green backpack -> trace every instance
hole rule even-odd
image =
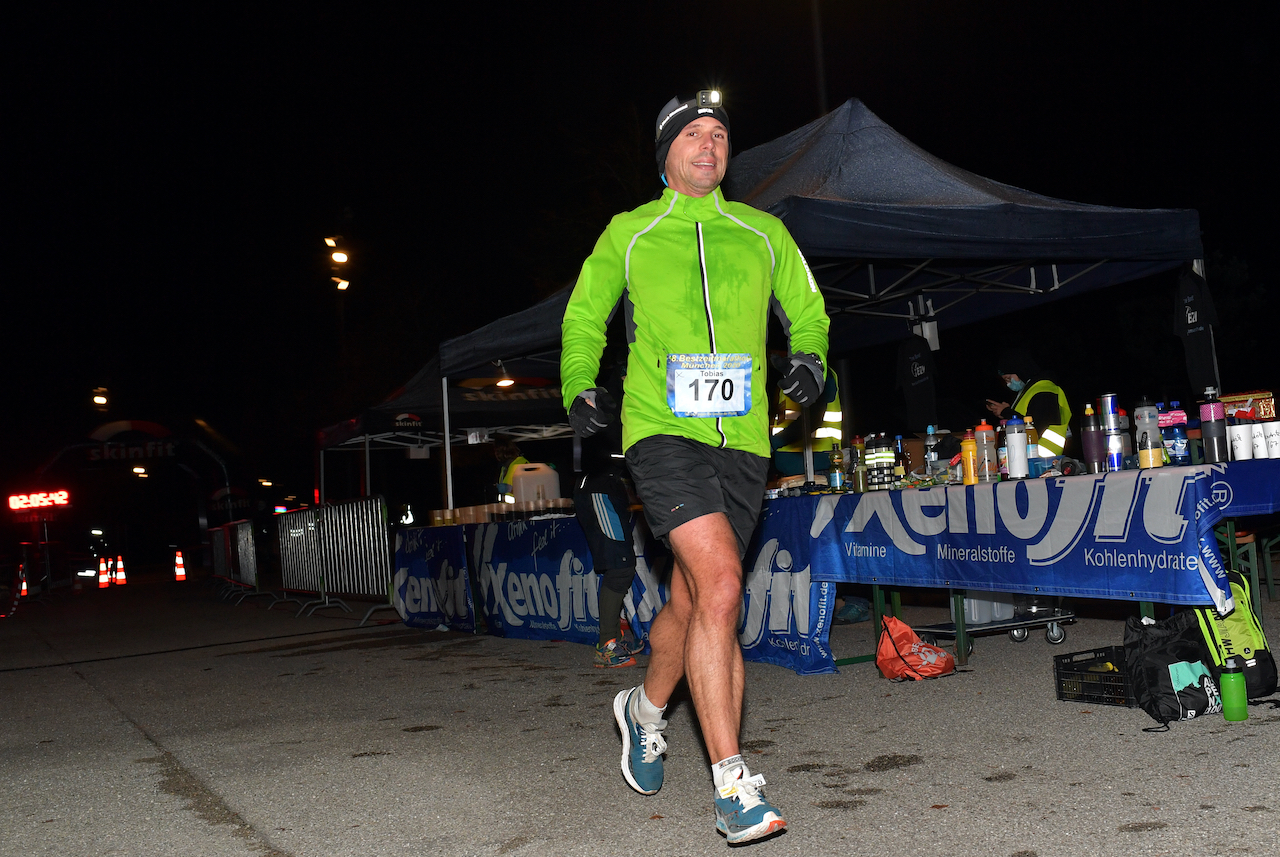
[[[1234,658],[1238,664],[1243,664],[1248,699],[1256,699],[1272,695],[1277,689],[1277,667],[1258,619],[1252,608],[1247,581],[1239,571],[1230,570],[1228,579],[1236,608],[1224,618],[1212,607],[1194,607],[1206,643],[1213,659],[1211,666],[1216,680],[1227,657]]]

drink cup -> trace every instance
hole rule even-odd
[[[1235,425],[1227,427],[1229,443],[1231,448],[1231,459],[1235,461],[1250,460],[1253,456],[1252,429],[1251,425]]]
[[[1263,425],[1266,442],[1267,453],[1267,457],[1273,459],[1280,459],[1280,420],[1267,422]]]
[[[1267,447],[1265,435],[1264,424],[1257,422],[1251,424],[1252,435],[1253,459],[1262,459],[1268,457]]]

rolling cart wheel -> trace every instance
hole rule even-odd
[[[1052,645],[1058,645],[1065,641],[1066,637],[1066,631],[1057,623],[1052,623],[1047,626],[1045,634],[1046,641]]]
[[[935,635],[928,632],[926,632],[919,635],[922,642],[928,645],[935,646],[937,645],[937,639]]]
[[[1011,629],[1008,633],[1009,638],[1014,642],[1020,643],[1026,641],[1029,635],[1029,631],[1026,627]]]
[[[972,635],[967,637],[966,653],[966,657],[971,656],[974,651],[974,639]]]

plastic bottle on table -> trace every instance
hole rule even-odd
[[[867,475],[867,487],[869,491],[876,491],[881,489],[881,465],[879,436],[875,433],[870,433],[865,440]]]
[[[1029,477],[1025,423],[1017,415],[1005,422],[1007,451],[1008,473],[1010,479],[1024,479]]]
[[[865,464],[860,461],[853,467],[852,486],[852,491],[856,493],[866,493],[868,489],[868,472]]]
[[[1098,417],[1091,404],[1086,404],[1082,424],[1082,435],[1081,439],[1083,453],[1088,472],[1092,474],[1105,472],[1106,436]]]
[[[963,472],[963,485],[974,485],[978,484],[977,463],[977,442],[973,429],[967,429],[961,442],[961,460]]]
[[[878,456],[880,464],[880,490],[891,490],[894,483],[894,467],[895,461],[892,443],[889,439],[886,432],[880,432],[878,438]]]
[[[843,491],[845,487],[844,482],[844,464],[843,455],[840,451],[838,441],[832,440],[831,448],[828,459],[829,463],[827,479],[829,488],[834,491]]]
[[[1007,439],[1005,425],[1005,421],[1001,420],[998,425],[997,430],[997,451],[998,469],[1001,479],[1008,479],[1007,449]]]
[[[1191,460],[1188,437],[1186,432],[1187,418],[1185,411],[1180,407],[1180,401],[1172,400],[1168,414],[1171,442],[1169,448],[1171,464],[1183,466],[1191,464]]]
[[[1165,402],[1158,402],[1156,406],[1158,414],[1158,423],[1162,440],[1166,450],[1165,463],[1169,464],[1173,463],[1171,458],[1172,440],[1172,424]]]
[[[1243,721],[1248,719],[1248,707],[1246,683],[1242,668],[1238,666],[1236,658],[1226,658],[1220,676],[1220,689],[1222,697],[1224,718],[1228,721]]]
[[[938,471],[937,464],[938,455],[936,450],[937,438],[934,425],[927,425],[926,436],[924,443],[925,451],[925,463],[926,475],[932,479]]]
[[[1148,432],[1142,431],[1139,439],[1138,460],[1140,469],[1148,469],[1163,466],[1164,451],[1162,441],[1157,439],[1158,435],[1154,437]]]
[[[1201,432],[1205,463],[1227,462],[1229,458],[1226,428],[1225,408],[1218,398],[1215,387],[1206,387],[1204,401],[1200,406]]]
[[[1140,440],[1143,433],[1147,433],[1153,442],[1161,436],[1159,430],[1159,409],[1148,397],[1144,396],[1138,400],[1134,410],[1135,435]]]
[[[895,484],[905,481],[907,477],[907,457],[904,446],[902,435],[895,435],[895,439],[893,449],[894,454],[893,467],[893,480]]]
[[[974,430],[976,445],[976,474],[979,482],[998,482],[1000,477],[995,435],[995,429],[983,419]]]

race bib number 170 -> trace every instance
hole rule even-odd
[[[667,382],[668,404],[676,417],[717,417],[746,415],[751,409],[751,381],[752,359],[749,353],[729,354],[669,354],[667,360]]]

